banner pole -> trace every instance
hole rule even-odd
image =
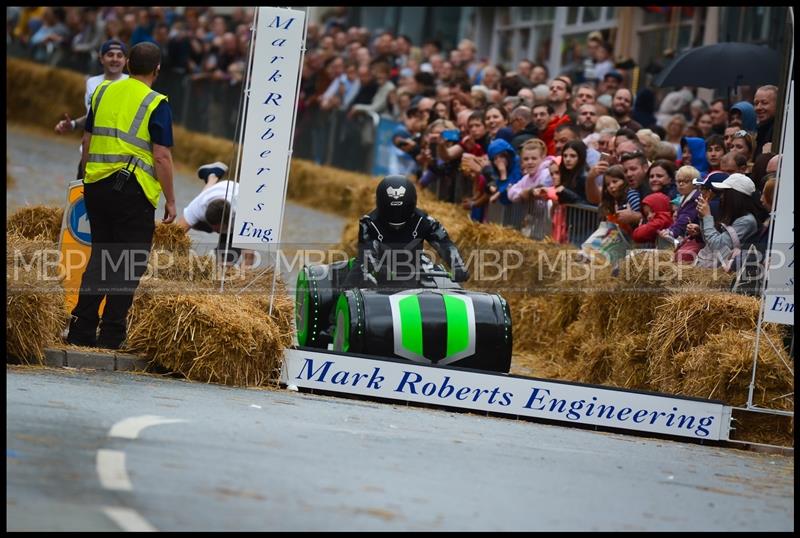
[[[239,184],[240,169],[243,146],[244,130],[246,122],[246,113],[250,92],[250,83],[252,68],[258,17],[258,8],[254,7],[254,12],[251,30],[249,57],[246,71],[246,75],[242,92],[241,105],[239,111],[239,119],[238,150],[235,155],[234,171],[234,184]],[[233,225],[234,206],[238,201],[238,194],[232,197],[230,208],[230,213],[228,216],[227,239],[224,246],[223,257],[224,261],[228,259],[228,244],[232,240],[231,233]],[[227,265],[223,264],[220,292],[224,291],[224,285]],[[225,198],[227,201],[229,186],[226,189]]]
[[[285,212],[285,203],[288,187],[289,173],[293,150],[293,145],[297,115],[298,103],[300,96],[300,87],[302,79],[303,65],[306,46],[308,19],[308,6],[305,7],[303,37],[299,65],[295,89],[296,100],[294,104],[292,115],[291,132],[289,144],[289,149],[287,153],[286,181],[284,183],[283,198],[284,202],[281,207],[280,222],[282,224]],[[278,249],[280,249],[281,237],[278,237],[277,245],[275,251],[275,264],[274,264],[272,285],[270,295],[269,308],[268,315],[272,315],[274,293],[277,275],[277,263]],[[281,233],[283,228],[281,224]]]

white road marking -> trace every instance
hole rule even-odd
[[[126,470],[126,455],[122,451],[106,449],[99,449],[97,453],[96,467],[103,488],[110,490],[123,491],[132,491],[132,486]],[[130,439],[136,439],[144,428],[155,425],[188,422],[182,419],[173,419],[157,416],[145,415],[122,420],[113,425],[108,434],[111,437]],[[140,532],[145,531],[154,532],[158,530],[150,524],[134,510],[121,507],[102,507],[103,512],[124,531]]]
[[[117,450],[99,449],[97,453],[96,465],[101,484],[105,489],[121,491],[132,491],[132,486],[128,477],[125,465],[125,453]]]
[[[155,425],[163,424],[187,422],[186,420],[180,419],[173,419],[157,416],[146,415],[142,416],[128,418],[114,424],[109,433],[109,437],[114,437],[130,439],[136,439],[141,431],[145,428]]]
[[[127,508],[111,507],[103,507],[103,512],[120,527],[123,531],[132,532],[157,532],[158,530],[150,524],[135,511]]]

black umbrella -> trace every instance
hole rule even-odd
[[[688,86],[697,86],[712,89],[725,89],[737,87],[741,85],[758,86],[768,84],[778,84],[782,67],[779,52],[767,47],[748,43],[726,42],[689,49],[676,58],[660,72],[654,80],[654,84],[659,87]]]

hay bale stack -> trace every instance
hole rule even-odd
[[[681,390],[684,374],[675,359],[682,353],[705,343],[710,336],[727,330],[754,331],[758,319],[759,301],[755,298],[736,294],[719,292],[715,293],[674,293],[665,298],[661,305],[655,308],[656,316],[650,328],[651,337],[647,347],[650,356],[649,375],[652,384],[662,391],[676,393]]]
[[[51,206],[36,205],[23,207],[17,210],[7,218],[7,234],[21,237],[26,239],[48,241],[58,244],[63,218],[63,208]]]
[[[793,417],[785,417],[754,412],[742,412],[734,410],[733,417],[731,439],[750,442],[790,447],[794,447],[794,436]]]
[[[6,102],[7,120],[16,121],[37,125],[52,130],[53,126],[67,113],[74,118],[80,117],[86,112],[84,107],[85,77],[77,72],[51,67],[25,60],[7,57]],[[80,137],[80,133],[71,134],[76,139]]]
[[[538,353],[519,352],[515,352],[510,370],[511,375],[518,375],[549,379],[564,379],[562,372],[562,365],[549,359]]]
[[[735,406],[745,406],[752,376],[752,365],[755,347],[755,330],[726,329],[709,336],[705,343],[676,355],[674,360],[683,373],[677,393],[709,399],[718,399]],[[761,407],[793,410],[793,376],[789,367],[793,365],[791,359],[781,346],[781,330],[772,324],[765,324],[762,329],[755,383],[754,403]],[[768,344],[767,339],[772,340],[780,354]]]
[[[188,255],[191,247],[191,239],[186,231],[175,223],[164,223],[159,221],[156,225],[153,236],[152,247],[153,250],[164,250],[172,252],[179,255]]]
[[[226,163],[233,169],[234,159],[238,152],[238,146],[231,140],[191,131],[177,125],[173,127],[175,144],[173,151],[175,160],[194,168],[204,164],[219,161]]]
[[[367,175],[314,164],[304,160],[294,159],[292,163],[287,193],[290,198],[306,205],[330,211],[347,218],[356,219],[374,207],[375,191],[378,179]]]
[[[6,319],[7,356],[13,356],[27,363],[35,362],[41,363],[44,358],[44,349],[57,342],[69,319],[64,307],[65,297],[56,265],[52,264],[41,265],[43,250],[56,248],[54,244],[40,240],[32,241],[16,235],[9,235],[7,245],[7,296]]]
[[[275,297],[272,316],[268,315],[268,297],[263,293],[265,281],[273,279],[271,273],[261,274],[253,272],[249,276],[227,282],[224,294],[219,292],[219,282],[214,280],[188,282],[151,278],[141,283],[130,314],[127,347],[129,351],[140,354],[168,369],[194,380],[240,386],[274,385],[278,376],[283,349],[293,342],[293,300],[279,289]],[[237,294],[255,280],[257,285]]]
[[[152,278],[162,280],[165,286],[168,282],[174,283],[174,290],[180,290],[183,283],[201,282],[208,283],[221,277],[217,267],[216,257],[209,255],[200,256],[192,254],[186,255],[178,254],[169,250],[154,248],[151,252],[147,269],[142,277],[142,282]]]

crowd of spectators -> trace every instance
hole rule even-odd
[[[684,87],[665,93],[645,84],[634,93],[630,65],[614,64],[612,46],[599,31],[587,36],[584,58],[559,73],[549,73],[547,66],[523,59],[513,66],[495,65],[480,56],[474,43],[464,38],[448,51],[434,38],[415,44],[407,36],[346,25],[347,8],[331,8],[320,23],[308,23],[295,138],[295,155],[326,164],[369,172],[366,159],[376,142],[374,118],[394,119],[398,125],[391,137],[394,171],[414,176],[423,190],[447,183],[450,201],[461,204],[474,220],[485,221],[495,208],[526,204],[543,208],[556,240],[567,242],[565,207],[576,204],[596,207],[603,222],[582,245],[588,259],[599,251],[614,259],[636,244],[658,241],[674,243],[677,260],[695,259],[704,249],[717,249],[720,265],[754,238],[761,237],[770,208],[758,203],[765,186],[774,177],[778,161],[771,148],[779,88],[771,86],[756,87],[753,99],[730,103],[726,95],[708,102],[697,97],[695,88]],[[7,42],[23,48],[32,59],[92,72],[100,42],[115,37],[130,46],[145,40],[156,42],[163,51],[162,77],[153,87],[169,95],[178,120],[192,129],[233,137],[246,65],[253,9],[237,9],[227,16],[217,15],[211,7],[176,9],[154,7],[29,7],[9,8]]]
[[[229,138],[234,138],[238,108],[241,99],[243,78],[246,68],[253,16],[253,9],[239,8],[224,16],[215,13],[213,7],[186,7],[179,11],[171,7],[7,7],[7,46],[10,54],[29,58],[35,61],[75,70],[87,74],[96,74],[101,71],[98,56],[101,44],[110,39],[117,39],[126,44],[128,51],[135,44],[146,41],[153,42],[162,49],[162,62],[160,74],[153,87],[169,97],[175,120],[191,129]]]

